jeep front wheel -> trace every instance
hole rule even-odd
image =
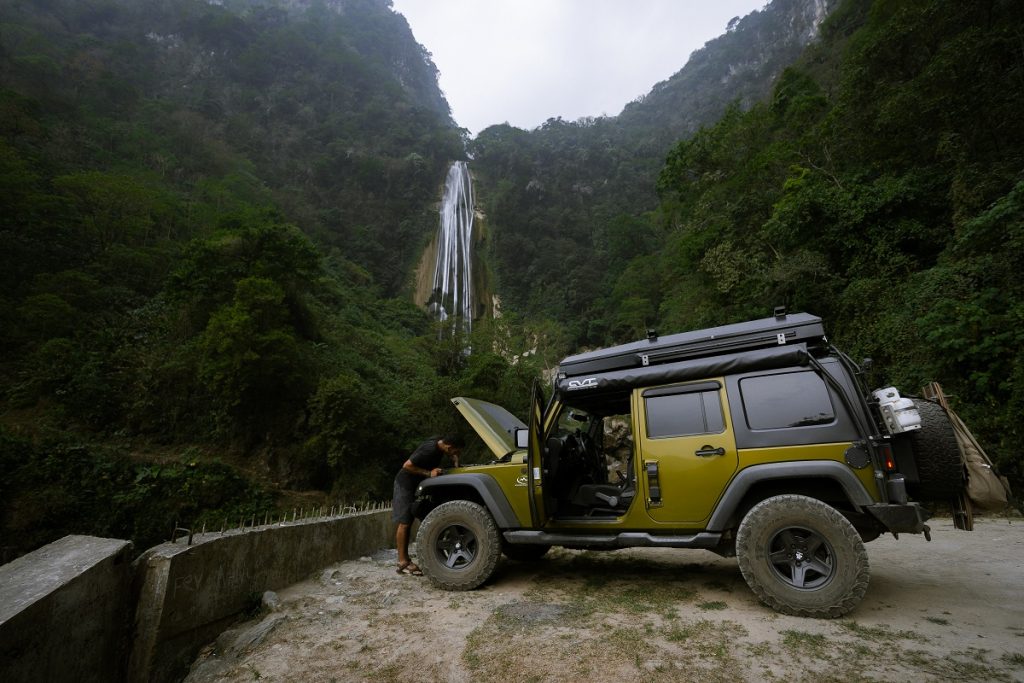
[[[866,591],[870,576],[868,561],[862,540],[853,525],[834,508],[816,499],[798,495],[782,495],[766,499],[752,508],[742,520],[736,535],[736,551],[740,568],[746,582],[763,603],[784,614],[821,618],[836,618],[848,613],[861,601]]]
[[[421,568],[432,584],[446,590],[471,590],[482,584],[493,574],[501,553],[501,539],[493,518],[485,508],[471,501],[457,500],[441,504],[430,512],[423,521],[417,535],[418,560]]]

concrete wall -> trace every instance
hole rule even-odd
[[[131,542],[83,536],[68,536],[0,567],[0,681],[15,683],[23,681],[73,682],[84,681],[115,681],[123,678],[128,651],[131,610]]]
[[[191,547],[182,542],[160,545],[145,552],[135,563],[138,595],[136,614],[136,634],[129,663],[128,680],[162,682],[180,680],[202,646],[212,640],[242,612],[258,604],[263,591],[280,589],[308,577],[319,569],[342,560],[355,558],[392,545],[394,536],[389,509],[323,520],[288,523],[236,532],[196,536]]]
[[[69,536],[0,567],[0,682],[11,683],[34,681],[61,682],[175,681],[183,678],[199,650],[248,609],[258,605],[263,592],[289,586],[334,563],[362,556],[393,544],[393,529],[388,508],[344,516],[278,524],[236,531],[198,535],[189,546],[185,540],[153,547],[131,564],[131,542],[82,536]]]

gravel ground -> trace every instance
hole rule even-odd
[[[504,561],[491,581],[477,591],[457,593],[434,589],[425,578],[396,575],[394,550],[336,565],[315,578],[280,591],[276,604],[221,636],[201,653],[186,681],[499,681],[791,681],[812,677],[818,681],[1024,681],[1024,519],[980,519],[973,534],[956,530],[949,519],[932,520],[933,543],[919,536],[883,537],[866,545],[873,573],[867,597],[855,611],[840,620],[813,620],[780,615],[760,604],[745,585],[736,562],[701,550],[634,549],[603,553],[555,549],[535,564]]]

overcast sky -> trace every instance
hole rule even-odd
[[[393,0],[394,9],[406,17],[418,42],[431,52],[440,73],[439,80],[457,123],[475,135],[488,125],[505,122],[529,130],[553,116],[573,120],[584,116],[617,115],[628,102],[648,92],[654,84],[668,78],[685,64],[690,53],[724,32],[730,19],[763,7],[768,0]]]

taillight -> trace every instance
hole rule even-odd
[[[893,455],[891,446],[887,444],[882,444],[879,448],[879,452],[882,458],[883,463],[883,467],[886,472],[892,472],[896,470],[896,464]]]

